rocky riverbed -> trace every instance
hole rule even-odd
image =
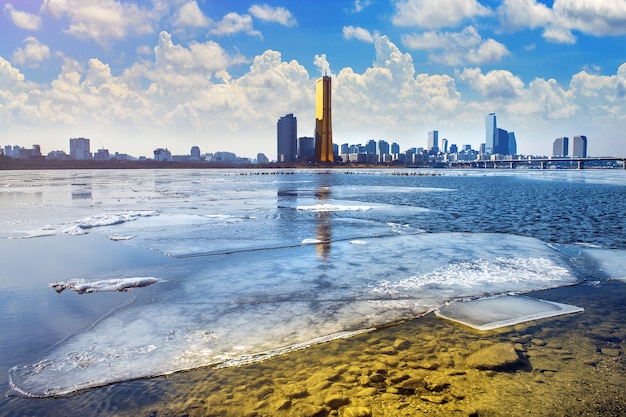
[[[167,386],[166,394],[145,409],[143,415],[158,416],[333,416],[357,417],[376,416],[410,416],[431,414],[451,416],[565,416],[626,415],[626,362],[623,352],[626,339],[626,312],[622,303],[626,285],[620,282],[606,282],[597,287],[584,285],[540,292],[533,296],[585,307],[584,313],[537,321],[488,332],[478,332],[428,315],[412,321],[349,339],[336,341],[243,367],[222,369],[208,369],[175,375],[163,381]]]
[[[535,321],[493,331],[478,331],[437,318],[433,314],[348,339],[330,342],[244,366],[219,369],[208,368],[178,373],[165,377],[127,382],[84,392],[70,398],[34,400],[11,398],[11,413],[0,410],[0,416],[41,416],[76,415],[78,409],[85,416],[203,417],[208,416],[281,416],[356,417],[441,415],[447,416],[626,416],[626,302],[626,283],[618,281],[608,281],[593,285],[581,285],[532,293],[536,297],[583,307],[586,312]]]

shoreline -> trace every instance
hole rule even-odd
[[[532,292],[529,296],[584,307],[585,312],[538,320],[490,331],[479,331],[435,317],[433,313],[393,326],[345,339],[339,339],[243,366],[224,368],[202,368],[161,377],[116,384],[82,393],[70,398],[37,400],[11,397],[11,415],[84,415],[84,407],[102,404],[102,408],[86,415],[215,416],[408,416],[426,414],[461,416],[553,416],[622,415],[626,413],[626,394],[622,391],[626,380],[626,359],[624,355],[626,308],[621,302],[626,294],[626,283],[611,279],[595,285],[582,284]],[[519,359],[492,367],[476,366],[476,353],[494,348],[492,346],[511,346]]]

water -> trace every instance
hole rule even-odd
[[[0,250],[3,266],[0,287],[0,365],[10,376],[0,387],[11,394],[6,405],[20,410],[28,401],[14,396],[63,396],[107,385],[206,366],[229,366],[255,361],[336,338],[344,338],[425,314],[451,299],[508,293],[518,293],[626,276],[624,226],[626,179],[625,171],[518,171],[302,170],[292,171],[178,170],[120,171],[5,171],[0,186]],[[48,284],[78,280],[88,284],[113,279],[149,279],[151,284],[125,292],[97,292],[78,295],[69,289],[57,294]]]

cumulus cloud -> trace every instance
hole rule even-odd
[[[41,25],[41,20],[40,16],[15,9],[12,4],[9,3],[4,6],[4,13],[9,16],[15,25],[22,29],[31,30],[35,31],[40,29]]]
[[[109,45],[112,40],[120,40],[126,37],[129,33],[144,34],[153,33],[153,23],[161,16],[156,16],[154,11],[140,8],[136,4],[112,0],[45,0],[41,9],[56,18],[69,18],[69,26],[63,31],[80,39],[90,39],[102,45]]]
[[[314,64],[318,69],[320,73],[320,75],[332,75],[329,62],[327,61],[326,54],[322,54],[320,55],[315,55],[314,60]]]
[[[365,42],[370,43],[374,43],[375,39],[380,36],[377,32],[373,34],[366,29],[360,27],[350,26],[343,26],[343,37],[346,39],[356,39]]]
[[[216,41],[177,43],[168,32],[161,32],[153,48],[154,54],[140,57],[133,65],[113,72],[107,62],[96,58],[81,62],[66,58],[59,76],[48,85],[28,83],[22,73],[0,57],[0,120],[8,133],[37,127],[49,137],[54,129],[88,136],[91,132],[125,140],[115,145],[119,151],[142,155],[157,146],[179,146],[173,152],[185,152],[193,145],[199,144],[207,150],[227,150],[246,155],[275,148],[275,124],[278,117],[293,112],[298,118],[300,134],[307,135],[314,129],[315,73],[310,73],[296,60],[286,62],[278,51],[267,50],[254,57],[248,69],[238,76],[229,75],[230,68],[245,61],[244,57],[229,54]],[[454,75],[417,73],[412,57],[384,35],[375,39],[373,64],[359,73],[346,67],[333,74],[326,55],[315,55],[315,67],[333,77],[333,124],[336,143],[358,143],[373,137],[418,146],[425,144],[425,132],[434,128],[444,132],[453,143],[457,140],[468,143],[475,139],[468,132],[474,124],[479,138],[484,137],[484,114],[495,110],[504,126],[517,132],[521,147],[531,137],[543,137],[556,126],[565,129],[552,137],[572,133],[573,120],[584,119],[587,126],[595,120],[614,126],[623,124],[626,112],[626,63],[615,74],[601,75],[583,71],[573,75],[569,85],[560,85],[556,80],[538,78],[526,83],[511,71],[497,70],[484,72],[477,66],[457,71]],[[67,132],[60,136],[66,144]],[[110,134],[112,126],[119,131]]]
[[[543,28],[543,36],[546,40],[557,43],[576,43],[576,37],[573,32],[577,31],[594,36],[618,36],[626,34],[626,2],[619,0],[605,0],[601,1],[589,0],[555,0],[551,8],[535,0],[505,0],[498,9],[501,29],[510,32],[517,30]]]
[[[502,70],[493,70],[484,75],[479,68],[467,68],[458,74],[459,79],[469,84],[471,88],[479,92],[485,97],[492,99],[497,99],[501,98],[508,99],[513,99],[521,97],[525,86],[522,80],[514,75],[510,71]]]
[[[196,0],[185,3],[176,14],[176,18],[174,22],[174,26],[193,27],[208,27],[211,21],[207,16],[206,17],[200,9]]]
[[[414,26],[427,29],[432,29],[444,27],[453,27],[467,19],[479,16],[485,16],[491,13],[489,9],[483,6],[476,0],[440,0],[436,1],[426,0],[399,0],[396,4],[396,10],[391,22],[398,26]]]
[[[38,67],[42,62],[50,57],[50,50],[48,46],[40,42],[34,37],[28,37],[24,40],[25,46],[24,48],[18,48],[14,53],[12,58],[15,63],[32,68]]]
[[[487,63],[493,63],[499,61],[510,54],[506,46],[492,39],[484,40],[473,26],[468,26],[460,32],[450,32],[430,31],[417,34],[402,35],[402,43],[410,49],[425,50],[430,51],[429,56],[430,60],[447,65],[456,66],[467,64],[477,65]]]
[[[272,7],[266,4],[259,5],[255,4],[249,8],[250,14],[256,18],[268,22],[275,22],[287,27],[292,27],[298,24],[290,11],[283,7]]]
[[[253,28],[252,16],[246,14],[242,15],[234,12],[232,12],[225,15],[221,21],[216,23],[214,28],[209,32],[216,35],[231,35],[242,32],[252,36],[256,36],[262,39],[262,34]]]

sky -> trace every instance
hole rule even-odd
[[[332,77],[333,142],[337,144],[364,144],[371,139],[398,143],[403,151],[413,147],[426,147],[428,131],[438,130],[440,139],[477,149],[485,140],[485,115],[496,112],[498,127],[515,132],[520,155],[550,155],[555,137],[587,135],[589,156],[626,156],[626,0],[258,0],[0,0],[0,145],[40,146],[43,154],[56,150],[69,151],[69,137],[91,138],[91,148],[151,157],[155,148],[167,148],[174,154],[187,154],[195,144],[204,152],[228,151],[254,159],[259,152],[276,159],[276,122],[290,112],[298,119],[298,136],[314,136],[315,80],[325,73]]]

